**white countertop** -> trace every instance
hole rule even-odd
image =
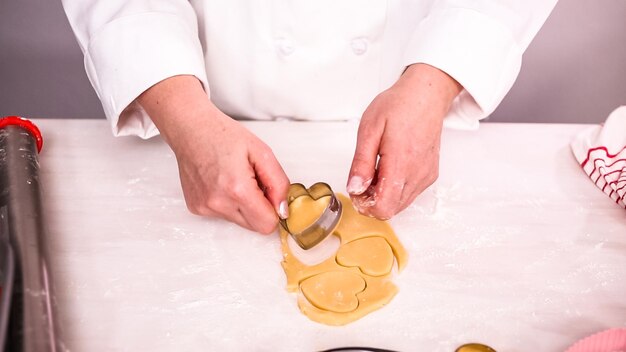
[[[584,125],[483,124],[478,132],[444,131],[439,180],[391,223],[410,255],[408,267],[394,279],[401,290],[389,305],[345,327],[331,327],[312,322],[298,311],[295,296],[286,292],[277,234],[262,236],[222,221],[189,215],[180,192],[175,157],[161,139],[113,138],[105,120],[35,120],[44,134],[44,147],[40,157],[46,219],[52,252],[53,278],[66,347],[72,351],[311,351],[335,347],[359,345],[407,351],[452,351],[465,342],[481,342],[501,351],[561,351],[581,337],[609,327],[626,327],[626,213],[597,188],[578,166],[568,146],[571,139]],[[251,122],[245,124],[271,146],[293,183],[328,182],[335,190],[343,193],[353,151],[357,125],[353,123],[273,123]]]

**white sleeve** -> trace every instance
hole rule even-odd
[[[184,74],[196,76],[203,84],[208,94],[208,87],[202,49],[198,36],[197,19],[194,10],[187,0],[63,0],[64,9],[83,53],[86,72],[102,104],[107,118],[110,121],[114,135],[136,135],[146,139],[155,135],[158,131],[147,114],[135,100],[140,94],[153,85],[169,77]]]
[[[418,24],[413,33],[406,49],[403,63],[407,66],[414,63],[425,63],[441,69],[459,82],[464,88],[453,104],[447,120],[464,122],[478,126],[478,120],[484,118],[494,111],[512,86],[520,70],[522,55],[556,4],[557,0],[436,0],[427,17]]]

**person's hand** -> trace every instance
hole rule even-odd
[[[240,124],[215,109],[204,116],[200,116],[197,123],[191,122],[191,128],[183,138],[171,144],[178,162],[181,182],[187,206],[193,214],[224,218],[248,229],[263,233],[271,233],[278,223],[277,212],[284,212],[287,208],[285,201],[289,184],[288,179],[269,147]]]
[[[362,214],[382,219],[388,219],[404,209],[424,190],[434,182],[438,176],[440,140],[443,120],[450,107],[453,100],[461,90],[461,85],[445,73],[431,66],[424,64],[414,64],[409,67],[392,87],[378,95],[367,108],[362,117],[358,132],[356,150],[349,175],[347,189],[356,208]]]
[[[278,222],[277,212],[283,218],[288,217],[286,198],[289,185],[289,180],[269,147],[240,124],[224,114],[209,101],[198,80],[191,76],[177,76],[163,81],[143,93],[139,101],[149,114],[176,155],[182,188],[187,206],[192,213],[206,216],[223,218],[248,229],[267,234],[273,232]]]

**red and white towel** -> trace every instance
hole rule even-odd
[[[610,114],[603,126],[594,126],[577,135],[571,143],[571,147],[576,158],[586,173],[597,186],[621,207],[626,208],[626,106],[621,106]]]

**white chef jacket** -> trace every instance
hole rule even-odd
[[[512,85],[519,72],[522,55],[558,0],[191,0],[62,0],[65,10],[85,58],[86,71],[116,135],[137,135],[146,139],[159,133],[136,99],[145,90],[166,78],[177,75],[193,75],[199,79],[215,105],[231,117],[261,120],[283,119],[324,120],[358,119],[375,96],[393,84],[409,64],[425,63],[441,69],[459,82],[464,89],[454,102],[445,120],[445,126],[473,128],[496,108]]]

